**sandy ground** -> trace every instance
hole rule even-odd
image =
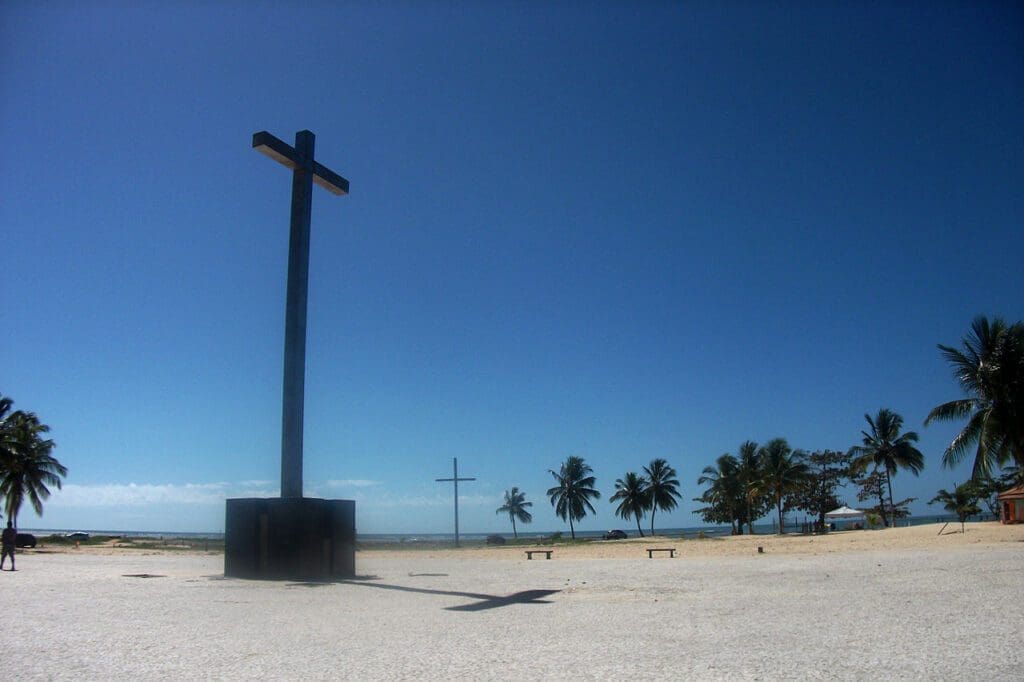
[[[83,551],[20,554],[17,572],[0,574],[0,650],[10,679],[169,679],[173,678],[356,679],[628,679],[1018,679],[1024,663],[1021,608],[1024,584],[1024,528],[969,523],[967,534],[936,535],[939,526],[833,535],[826,538],[731,538],[719,541],[677,541],[678,558],[647,560],[643,542],[556,549],[553,560],[526,561],[521,550],[360,552],[360,580],[323,584],[225,579],[220,555]]]

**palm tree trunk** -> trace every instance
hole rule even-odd
[[[748,493],[746,501],[747,501],[747,515],[748,535],[754,535],[753,527],[753,523],[751,507],[749,493]]]
[[[880,504],[880,512],[882,516],[883,524],[886,528],[889,526],[888,516],[885,510],[885,506],[884,491],[882,487],[881,482],[879,482],[878,490],[877,491]],[[877,465],[875,470],[877,473]]]
[[[572,540],[575,540],[575,537],[574,528],[572,516],[570,514],[569,518],[571,534]]]
[[[783,514],[782,497],[780,493],[777,497],[777,505],[779,525],[779,535],[784,534],[783,518]]]
[[[654,520],[655,516],[656,508],[655,506],[652,506],[651,510],[652,514],[651,525],[651,534],[652,538],[655,534],[654,525]]]
[[[512,522],[514,535],[514,539],[517,539],[517,534],[515,521],[515,517],[513,515],[511,518]]]
[[[892,520],[892,526],[896,528],[896,515],[893,496],[892,492],[891,477],[890,473],[887,468],[886,473],[886,477],[888,486],[890,505],[890,509],[893,517]]]
[[[640,516],[635,516],[639,535],[643,539],[644,535],[641,528],[640,521]]]

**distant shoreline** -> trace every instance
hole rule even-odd
[[[673,549],[675,557],[731,557],[768,555],[814,555],[897,550],[969,549],[974,546],[1024,542],[1024,525],[1006,525],[990,522],[968,522],[962,534],[958,522],[931,523],[899,528],[835,531],[824,534],[801,534],[797,533],[730,536],[657,535],[652,537],[606,540],[589,537],[572,541],[563,536],[560,540],[526,538],[500,545],[490,545],[480,538],[466,538],[458,549],[450,541],[436,540],[357,541],[357,558],[415,556],[423,558],[505,560],[523,560],[525,550],[540,548],[552,551],[554,558],[564,560],[589,559],[625,559],[646,558],[646,548]],[[73,553],[111,555],[148,553],[223,554],[222,539],[199,537],[169,537],[107,536],[99,533],[86,542],[77,543],[40,536],[37,548],[22,550],[29,553]]]
[[[19,528],[19,532],[31,533],[41,537],[79,532],[100,536],[164,539],[172,538],[223,540],[224,533],[215,531],[161,531],[77,528]],[[454,534],[450,532],[401,532],[397,533],[358,533],[358,541],[366,543],[425,543],[454,542]],[[702,533],[713,537],[730,536],[730,527],[722,525],[708,525],[703,526],[656,528],[657,536],[676,537],[692,537]],[[543,541],[558,535],[563,540],[571,536],[567,528],[540,530],[519,528],[519,539]],[[956,516],[938,514],[900,519],[899,528],[950,522],[958,522]],[[512,533],[505,531],[459,533],[464,543],[483,542],[488,536],[499,535],[508,540],[514,539]],[[602,539],[607,530],[576,530],[576,537],[582,540]],[[755,536],[776,535],[775,526],[771,523],[754,523]],[[625,531],[631,539],[637,537],[636,529],[621,525],[615,526]],[[798,534],[800,527],[800,522],[787,524],[787,533]],[[989,513],[975,518],[975,522],[987,522],[992,518]],[[644,528],[645,536],[650,529]]]
[[[896,528],[834,531],[824,534],[774,534],[733,536],[727,535],[698,539],[693,537],[663,536],[604,541],[591,539],[577,542],[543,543],[539,542],[500,546],[489,546],[479,543],[466,543],[459,549],[438,543],[420,546],[414,543],[387,546],[371,544],[362,546],[364,555],[381,556],[396,556],[413,552],[418,556],[434,558],[455,558],[462,556],[484,559],[523,559],[524,551],[532,547],[551,549],[555,559],[624,559],[647,558],[645,549],[653,547],[674,549],[676,558],[757,556],[761,553],[772,555],[812,555],[852,553],[865,551],[966,549],[974,546],[1024,542],[1024,525],[1004,525],[995,521],[965,523],[965,532],[961,534],[959,522],[943,522]]]

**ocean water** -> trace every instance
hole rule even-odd
[[[199,540],[203,539],[222,540],[225,535],[221,532],[187,532],[87,529],[44,529],[20,528],[19,532],[31,533],[40,537],[55,534],[59,535],[80,531],[95,535],[102,535],[157,539],[177,538]],[[454,541],[454,533],[359,533],[358,540],[365,542],[437,542]],[[729,536],[730,527],[713,525],[676,528],[655,527],[657,534],[663,536],[694,537],[703,532],[706,537]],[[913,526],[937,523],[959,523],[955,515],[937,514],[912,517],[899,520],[898,527]],[[563,539],[570,536],[569,528],[540,530],[518,528],[519,539],[538,540],[549,539],[553,533],[561,532]],[[497,533],[460,532],[460,540],[483,542],[490,535],[497,534],[511,539],[512,532],[501,531]],[[812,517],[792,516],[785,518],[787,532],[800,532],[803,523]],[[773,520],[763,520],[754,524],[755,534],[772,534],[777,531]],[[607,530],[576,530],[576,539],[601,539]],[[637,537],[635,525],[631,528],[626,526],[616,526],[630,537]],[[969,519],[975,521],[997,520],[988,513]],[[841,520],[837,525],[840,529],[853,524]],[[643,528],[646,535],[650,528]]]
[[[75,532],[85,532],[93,536],[114,536],[163,540],[175,538],[200,540],[204,539],[217,540],[222,540],[225,535],[221,532],[163,532],[123,530],[90,529],[84,528],[62,529],[49,529],[19,528],[18,531],[22,533],[30,533],[40,537],[45,537],[51,535],[63,535]]]

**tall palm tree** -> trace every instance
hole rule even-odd
[[[512,487],[511,491],[505,491],[504,496],[504,505],[495,510],[497,514],[506,513],[508,514],[512,524],[514,536],[517,540],[516,519],[525,524],[532,522],[532,515],[525,509],[532,506],[532,502],[525,501],[525,493],[519,491],[518,487]]]
[[[717,458],[715,466],[708,466],[703,469],[702,474],[697,480],[698,485],[710,484],[709,488],[703,497],[699,499],[724,510],[729,517],[732,535],[742,531],[741,509],[745,509],[746,505],[739,476],[739,462],[733,455],[726,453]]]
[[[620,502],[615,511],[616,515],[628,521],[631,517],[635,519],[640,537],[644,537],[640,524],[640,519],[651,506],[651,498],[648,488],[648,480],[634,472],[627,472],[623,478],[615,480],[615,487],[616,491],[608,501],[613,502]]]
[[[757,487],[762,494],[771,496],[777,509],[779,534],[784,533],[783,501],[786,496],[800,489],[810,472],[800,453],[794,453],[785,438],[775,438],[764,445],[760,450],[761,468],[761,477]]]
[[[965,533],[965,522],[968,517],[977,514],[981,511],[978,505],[978,488],[969,480],[968,482],[955,486],[952,492],[942,489],[938,493],[928,504],[942,502],[946,510],[957,515],[962,527],[962,533]]]
[[[952,367],[954,374],[962,389],[969,397],[944,403],[931,410],[925,421],[925,427],[935,420],[946,421],[968,418],[967,424],[954,438],[943,455],[943,466],[952,467],[959,463],[973,446],[975,450],[972,477],[977,480],[990,476],[995,468],[1011,462],[1024,467],[1024,323],[1019,322],[1009,325],[998,317],[990,321],[983,315],[973,320],[970,333],[962,339],[962,349],[939,345],[940,352]]]
[[[575,540],[574,521],[583,519],[588,512],[597,513],[589,499],[600,499],[600,492],[593,488],[596,482],[591,468],[581,457],[569,456],[557,472],[548,470],[558,483],[546,492],[559,518],[569,521],[572,539]]]
[[[38,515],[42,515],[43,509],[42,501],[50,496],[49,486],[61,487],[61,477],[66,476],[68,470],[51,454],[56,444],[51,440],[42,437],[50,430],[48,426],[40,422],[34,413],[19,411],[10,412],[12,401],[8,398],[0,398],[0,494],[4,499],[4,512],[14,522],[26,497]]]
[[[654,526],[655,512],[659,509],[669,512],[679,506],[677,501],[681,496],[678,488],[679,483],[675,469],[663,458],[656,458],[644,469],[648,483],[647,490],[650,497],[651,523],[651,535],[655,535]]]
[[[871,465],[884,472],[889,495],[889,506],[894,526],[896,511],[893,498],[891,477],[900,469],[906,469],[917,476],[924,467],[924,456],[913,444],[918,441],[918,435],[914,432],[900,433],[904,419],[898,414],[886,408],[881,408],[873,420],[869,414],[864,415],[869,427],[869,431],[862,431],[862,445],[851,447],[850,454],[854,457],[852,468],[863,473]],[[888,525],[884,508],[882,511],[883,521]]]
[[[738,452],[739,465],[737,475],[741,488],[746,507],[746,518],[748,526],[748,534],[753,534],[754,509],[758,507],[758,517],[764,511],[758,499],[758,483],[760,476],[760,450],[756,442],[747,440],[741,445]]]

